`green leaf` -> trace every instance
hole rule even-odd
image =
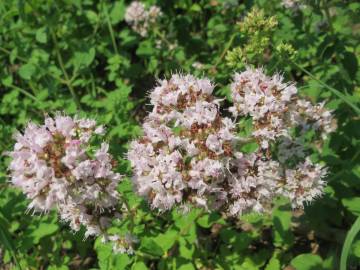
[[[342,203],[344,206],[346,208],[355,215],[356,215],[360,216],[360,197],[355,197],[351,198],[346,198],[342,199]]]
[[[48,98],[49,94],[47,89],[42,89],[44,90],[39,91],[36,96],[37,100],[42,101],[46,100]]]
[[[259,147],[257,143],[255,142],[250,142],[252,143],[247,143],[242,146],[241,147],[241,151],[245,153],[252,153],[256,151]]]
[[[46,43],[47,41],[47,37],[46,28],[44,27],[40,28],[36,31],[36,40],[40,43]]]
[[[138,49],[136,50],[136,54],[139,56],[143,56],[145,57],[153,55],[154,49],[150,41],[148,40],[147,40],[140,43]]]
[[[97,13],[93,12],[95,11],[89,10],[85,12],[85,14],[87,18],[91,24],[95,24],[99,21],[99,17],[98,17]]]
[[[224,221],[219,214],[214,212],[215,213],[206,214],[201,217],[197,220],[197,222],[201,227],[205,228],[209,228],[215,223],[219,223],[224,224]]]
[[[198,209],[194,209],[188,213],[184,214],[180,213],[175,209],[172,214],[173,214],[173,219],[175,220],[175,224],[180,230],[193,224],[195,220],[198,216],[200,212],[200,210]]]
[[[141,241],[140,250],[146,253],[156,256],[162,256],[164,253],[163,249],[159,246],[153,238],[148,237],[144,237]]]
[[[161,247],[163,252],[165,252],[169,250],[174,244],[177,239],[179,232],[173,229],[170,229],[165,232],[167,233],[161,234],[153,238],[156,243]]]
[[[95,248],[97,253],[98,263],[99,263],[100,269],[107,269],[108,267],[110,258],[112,254],[112,249],[110,245],[108,245],[101,243],[102,242],[98,239],[95,243]]]
[[[190,9],[190,11],[197,12],[201,12],[201,6],[198,4],[193,4]]]
[[[179,241],[179,252],[181,256],[182,257],[188,259],[192,259],[195,251],[195,246],[190,244],[186,239],[182,238],[180,238]]]
[[[147,270],[148,268],[145,264],[144,262],[137,262],[130,268],[133,270]]]
[[[336,250],[333,250],[329,251],[328,257],[323,260],[323,265],[322,263],[323,270],[333,270],[335,265],[338,265],[338,252]]]
[[[318,270],[322,269],[322,264],[323,262],[321,257],[317,255],[311,254],[302,254],[296,257],[291,261],[291,265],[297,270]]]
[[[116,1],[111,10],[109,15],[112,24],[116,24],[123,20],[124,19],[125,11],[126,5],[125,7],[124,1]]]
[[[274,245],[280,247],[288,247],[292,245],[294,240],[294,237],[291,231],[291,224],[292,214],[290,205],[286,203],[282,202],[280,202],[278,206],[274,209],[272,216],[272,220],[274,225]]]
[[[277,258],[273,257],[272,257],[267,265],[266,264],[265,270],[281,270],[281,266],[280,262]]]
[[[30,80],[30,79],[35,72],[36,71],[36,67],[32,64],[30,63],[26,63],[28,64],[24,64],[19,70],[19,73],[20,77],[26,80]]]
[[[93,61],[95,57],[95,48],[92,47],[87,50],[82,51],[78,51],[74,53],[73,62],[75,67],[77,68],[84,67],[88,67]]]
[[[231,91],[230,86],[226,85],[226,86],[219,88],[216,92],[216,94],[221,96],[225,96],[229,102],[233,102],[231,100]]]
[[[266,261],[267,261],[270,254],[270,250],[266,249],[262,249],[253,254],[249,255],[244,258],[244,262],[240,265],[243,267],[239,269],[244,270],[256,270],[261,269],[262,266],[265,265]]]
[[[225,228],[220,231],[220,237],[223,242],[227,244],[229,244],[238,252],[242,252],[247,249],[255,237],[253,237],[250,233],[246,232],[243,232],[239,233],[233,229]]]
[[[187,264],[183,264],[176,269],[180,270],[194,270],[196,269],[192,263],[185,263]]]
[[[113,269],[127,269],[126,266],[130,265],[132,262],[133,258],[132,258],[126,254],[116,254],[115,256],[115,260]],[[113,256],[114,258],[114,255],[112,255]]]
[[[34,243],[38,243],[39,242],[41,238],[54,234],[59,228],[60,227],[56,224],[52,223],[40,223],[39,226],[35,227],[37,228],[31,232],[30,236],[34,237]]]
[[[13,81],[13,79],[11,75],[9,75],[3,78],[2,79],[1,81],[3,85],[8,87],[12,85]]]
[[[105,244],[101,242],[100,238],[98,238],[95,243],[95,249],[97,253],[98,263],[101,270],[120,269],[128,269],[127,266],[132,263],[133,259],[133,257],[131,257],[126,254],[115,254],[112,249],[112,244],[110,243],[105,243]]]

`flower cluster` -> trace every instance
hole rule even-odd
[[[250,138],[240,138],[236,136],[236,126],[232,119],[220,116],[220,100],[215,99],[212,93],[214,86],[208,78],[198,79],[190,75],[174,75],[168,80],[161,80],[149,95],[153,108],[143,124],[144,135],[139,139],[132,142],[128,153],[134,172],[133,180],[136,191],[147,199],[152,207],[164,211],[179,205],[183,210],[193,206],[213,210],[219,209],[230,215],[237,215],[251,211],[263,212],[270,209],[273,198],[280,195],[288,197],[294,207],[301,207],[307,202],[320,195],[324,186],[323,180],[327,170],[317,164],[313,164],[307,156],[300,137],[296,139],[291,138],[290,130],[297,126],[303,133],[310,128],[325,134],[333,130],[331,113],[325,109],[323,103],[314,106],[310,103],[297,97],[297,88],[292,84],[282,83],[282,77],[278,75],[269,78],[260,70],[248,70],[234,76],[234,81],[231,87],[234,104],[230,109],[234,116],[252,116],[254,130]],[[242,154],[239,149],[242,143],[247,140],[254,140],[261,146],[254,154]]]
[[[148,31],[151,25],[153,25],[156,21],[162,14],[160,8],[154,5],[147,9],[144,4],[138,1],[134,1],[126,8],[125,19],[126,22],[131,25],[132,29],[143,37],[147,36]]]
[[[322,195],[323,189],[326,183],[322,180],[327,174],[327,169],[320,165],[312,163],[309,157],[306,157],[305,161],[301,162],[293,169],[285,169],[283,177],[284,181],[278,190],[278,193],[284,196],[289,198],[294,208],[302,207],[306,203],[311,202],[315,198]]]
[[[116,189],[118,184],[121,179],[121,175],[113,171],[114,161],[108,151],[109,145],[103,142],[97,150],[93,142],[97,135],[102,135],[104,131],[103,126],[97,126],[95,120],[75,118],[58,114],[54,118],[46,117],[44,125],[28,124],[23,134],[19,132],[15,135],[16,143],[13,151],[7,154],[13,159],[10,164],[11,180],[14,185],[20,188],[31,201],[28,208],[36,211],[47,212],[54,208],[58,209],[61,219],[69,224],[74,231],[78,231],[82,225],[86,228],[85,237],[103,235],[110,224],[111,218],[120,216],[117,206],[119,202],[119,194]]]
[[[152,207],[162,210],[167,210],[180,203],[185,209],[191,205],[201,206],[207,209],[216,209],[225,202],[226,194],[223,188],[226,177],[226,169],[228,161],[232,153],[232,146],[234,138],[234,124],[230,119],[221,117],[219,111],[219,100],[214,99],[212,93],[214,86],[208,79],[197,79],[190,75],[173,75],[170,80],[163,80],[150,94],[153,109],[143,125],[144,136],[138,140],[132,142],[128,155],[134,169],[134,175],[133,179],[135,187],[139,194],[147,197]]]
[[[195,70],[200,70],[204,69],[204,64],[200,62],[197,62],[197,61],[193,63],[192,66]]]
[[[304,1],[298,0],[282,0],[281,5],[285,8],[295,11],[299,11],[298,10],[304,7],[304,3],[301,3]]]
[[[261,155],[253,153],[245,155],[239,154],[232,161],[231,173],[228,178],[229,191],[228,202],[228,209],[229,215],[240,215],[246,212],[254,211],[257,212],[263,212],[269,208],[272,200],[277,194],[277,184],[280,178],[280,170],[277,162],[262,159]]]
[[[290,106],[291,110],[291,114],[290,115],[292,123],[301,127],[302,133],[309,130],[313,130],[320,133],[324,140],[327,138],[328,134],[334,131],[336,127],[336,124],[330,111],[325,108],[325,103],[323,102],[314,105],[310,102],[306,100],[302,99],[298,99],[295,104]]]
[[[271,77],[266,76],[262,69],[254,69],[248,68],[245,72],[234,74],[234,80],[231,86],[231,93],[234,105],[229,109],[235,117],[239,116],[248,116],[252,117],[254,129],[253,135],[259,142],[262,148],[267,149],[270,143],[281,137],[289,137],[291,128],[298,126],[301,127],[302,133],[311,128],[321,133],[323,137],[334,130],[331,112],[324,108],[324,103],[313,105],[308,101],[301,99],[297,96],[297,89],[294,84],[290,84],[284,83],[281,75],[277,74]]]
[[[249,12],[246,15],[242,21],[238,23],[239,27],[245,38],[245,40],[242,46],[238,46],[228,51],[225,57],[226,63],[229,67],[240,69],[244,68],[246,63],[249,64],[257,64],[266,62],[267,57],[266,52],[270,46],[272,35],[277,28],[278,22],[276,16],[266,17],[264,10],[255,7]]]
[[[245,170],[239,170],[238,175],[244,175],[246,179],[250,176],[250,184],[254,176],[262,189],[258,194],[255,201],[245,203],[258,203],[257,208],[264,209],[274,196],[283,195],[291,200],[293,207],[302,207],[306,202],[310,202],[322,193],[324,186],[323,178],[326,174],[326,168],[312,163],[304,146],[304,134],[311,129],[321,136],[319,140],[326,139],[327,135],[335,130],[336,125],[331,112],[324,107],[325,103],[319,103],[314,105],[310,102],[299,97],[295,85],[283,82],[283,78],[278,74],[271,77],[266,76],[262,69],[254,69],[248,68],[245,72],[235,74],[231,89],[233,105],[230,109],[234,117],[243,116],[248,116],[252,117],[253,127],[252,136],[260,147],[255,156],[246,157],[242,164],[253,164]],[[249,180],[242,180],[242,185],[249,182]],[[259,188],[252,184],[253,191]],[[277,151],[271,146],[272,144],[277,146]]]
[[[134,254],[134,247],[133,249],[134,244],[138,243],[139,241],[136,237],[128,233],[124,235],[126,236],[120,236],[117,234],[110,235],[107,240],[105,237],[102,239],[105,243],[108,239],[112,244],[112,248],[115,253],[127,253],[131,255]]]
[[[325,183],[322,179],[326,176],[327,170],[318,164],[313,164],[308,157],[299,163],[293,168],[289,168],[280,162],[266,157],[259,152],[242,156],[233,162],[237,163],[236,169],[229,179],[230,190],[229,205],[228,211],[232,215],[236,215],[250,211],[263,212],[270,208],[273,198],[281,195],[287,197],[294,208],[300,208],[322,194]]]

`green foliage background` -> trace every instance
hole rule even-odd
[[[140,134],[140,124],[148,108],[147,93],[158,79],[177,71],[188,72],[213,78],[217,82],[216,93],[219,97],[227,97],[233,72],[244,68],[245,64],[263,66],[269,74],[280,70],[288,80],[296,81],[302,95],[310,97],[314,101],[326,100],[338,120],[338,128],[314,158],[327,164],[329,168],[328,184],[323,197],[301,211],[291,211],[289,204],[281,199],[275,202],[272,215],[249,215],[225,220],[219,213],[206,214],[195,210],[184,216],[175,211],[163,214],[150,212],[145,202],[134,194],[128,177],[119,187],[129,201],[132,211],[123,223],[114,224],[113,230],[123,232],[131,228],[140,239],[135,255],[113,255],[111,247],[93,239],[83,240],[82,232],[73,234],[65,224],[59,223],[55,212],[44,215],[25,214],[27,202],[21,192],[9,186],[6,167],[9,161],[4,155],[0,159],[0,269],[176,269],[189,270],[194,269],[291,270],[338,269],[341,250],[345,235],[360,212],[360,107],[359,68],[360,5],[357,1],[329,0],[302,1],[307,6],[297,11],[284,8],[279,1],[271,0],[244,1],[228,0],[192,0],[144,1],[147,5],[156,4],[161,7],[163,14],[157,25],[151,28],[148,37],[143,38],[131,30],[124,20],[125,9],[129,2],[122,0],[9,0],[0,2],[0,145],[0,152],[10,150],[13,144],[12,135],[16,130],[21,130],[28,121],[41,122],[44,115],[60,111],[94,117],[107,127],[107,137],[122,174],[130,176],[130,168],[124,157],[129,140]],[[274,29],[245,32],[239,24],[254,6],[264,10],[265,17],[275,16],[279,24]],[[360,267],[360,238],[352,244],[349,269]],[[194,62],[202,63],[202,69],[193,67]],[[283,49],[290,44],[291,50]]]

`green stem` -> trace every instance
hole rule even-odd
[[[71,94],[78,108],[81,109],[81,105],[79,101],[75,91],[73,87],[69,76],[65,68],[61,53],[60,52],[58,44],[58,41],[55,33],[51,30],[52,39],[54,43],[54,46],[58,61],[61,69],[64,75],[65,79],[65,83],[68,87]]]
[[[153,31],[160,39],[168,45],[168,47],[172,46],[174,44],[171,44],[161,32],[156,28],[154,28]]]
[[[360,153],[360,151],[357,151],[355,155],[352,157],[351,162],[352,163],[359,157]]]
[[[38,102],[37,98],[35,96],[23,89],[14,85],[9,85],[9,87],[17,90],[26,96],[37,102]]]
[[[331,92],[342,100],[353,109],[356,113],[360,115],[360,108],[351,101],[348,96],[344,94],[338,90],[332,87],[325,83],[321,80],[314,76],[314,75],[304,68],[289,58],[288,61],[294,66],[302,71],[306,74],[311,78],[316,81],[322,86],[325,88],[326,88],[331,91]],[[274,49],[274,47],[271,43],[271,47]],[[276,51],[276,50],[273,51],[277,52]]]
[[[280,59],[281,58],[277,59],[274,65],[270,68],[269,73],[272,73],[277,66],[281,61]]]
[[[329,10],[329,8],[326,2],[328,1],[326,0],[324,1],[323,2],[323,8],[325,15],[327,21],[330,29],[331,34],[332,34],[334,37],[335,33],[332,21]]]
[[[112,42],[113,48],[116,54],[118,54],[118,51],[116,42],[113,29],[111,23],[107,8],[105,7],[104,9],[104,5],[103,1],[101,2],[105,15],[107,24],[109,32],[110,32],[110,34]]]
[[[307,70],[304,68],[300,66],[300,65],[289,59],[290,63],[291,63],[296,67],[302,71],[306,74],[311,78],[315,80],[321,85],[329,90],[335,95],[341,99],[353,109],[356,113],[360,115],[360,108],[355,105],[348,97],[336,89],[328,85],[319,79],[317,78]]]
[[[342,249],[340,261],[340,270],[346,270],[347,268],[347,261],[351,248],[351,246],[356,236],[360,230],[360,216],[359,216],[348,232]]]
[[[225,56],[228,51],[230,48],[235,38],[238,33],[234,33],[230,38],[225,47],[222,53],[218,59],[215,64],[215,67],[217,67]]]
[[[134,215],[130,206],[126,199],[122,197],[121,200],[122,202],[125,206],[130,216],[130,231],[132,234],[135,226],[134,218]]]
[[[7,224],[3,224],[3,220],[1,219],[2,213],[0,213],[0,238],[2,242],[2,244],[6,247],[13,258],[15,263],[19,268],[21,270],[22,270],[22,268],[17,257],[15,248],[12,243],[11,238],[9,240],[8,236],[8,232],[5,226],[2,226]]]

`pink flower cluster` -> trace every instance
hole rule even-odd
[[[108,239],[112,244],[112,248],[115,253],[121,253],[119,254],[126,253],[131,255],[134,254],[134,247],[133,249],[134,244],[138,243],[139,241],[135,236],[128,233],[124,235],[126,236],[120,236],[117,234],[110,235],[106,241],[104,237],[105,243]]]
[[[232,153],[232,145],[235,138],[233,122],[228,118],[221,117],[219,111],[219,100],[214,99],[212,93],[214,86],[208,79],[197,79],[190,75],[173,75],[169,81],[163,79],[151,94],[151,103],[154,107],[143,125],[144,135],[141,139],[132,142],[128,155],[134,169],[134,175],[133,180],[138,193],[148,198],[152,207],[164,210],[170,209],[176,204],[181,204],[184,209],[192,205],[199,206],[209,209],[216,209],[225,202],[226,194],[223,188],[226,177],[226,168]]]
[[[317,164],[313,164],[307,156],[300,139],[292,139],[289,129],[299,126],[302,133],[311,128],[326,134],[333,130],[331,113],[320,104],[314,106],[296,96],[297,90],[295,86],[283,83],[281,76],[268,77],[260,70],[248,70],[240,74],[236,74],[231,88],[234,105],[230,109],[235,116],[252,116],[254,128],[251,138],[240,138],[236,136],[236,124],[229,118],[220,116],[220,100],[215,99],[212,94],[214,86],[208,78],[198,79],[190,75],[174,75],[168,80],[163,80],[149,93],[153,108],[143,124],[144,135],[131,143],[128,156],[133,168],[133,180],[136,191],[147,199],[152,207],[164,211],[179,205],[183,210],[192,207],[200,207],[210,210],[221,210],[230,215],[237,215],[250,211],[262,212],[270,208],[273,198],[280,195],[288,197],[294,207],[301,207],[322,193],[326,170]],[[260,146],[256,152],[251,154],[243,154],[240,150],[241,143],[248,140],[257,142]],[[270,147],[271,142],[277,147]]]
[[[16,143],[13,151],[8,153],[12,158],[10,165],[11,180],[14,185],[20,188],[31,201],[28,207],[36,211],[46,212],[57,207],[62,220],[69,223],[74,232],[79,230],[81,225],[85,226],[86,230],[85,236],[98,235],[103,234],[110,223],[110,219],[118,214],[116,207],[120,197],[116,189],[118,184],[122,177],[113,170],[114,161],[108,151],[109,145],[105,142],[95,151],[92,139],[97,135],[101,135],[104,131],[103,126],[96,126],[95,120],[75,118],[58,114],[55,118],[47,117],[43,126],[29,123],[23,134],[19,133],[15,135]]]
[[[294,168],[290,168],[279,162],[270,158],[260,152],[244,155],[233,162],[237,165],[237,170],[233,172],[229,180],[230,191],[228,211],[230,215],[238,215],[248,211],[263,212],[269,209],[274,198],[278,196],[283,196],[288,198],[294,208],[300,208],[322,194],[325,183],[322,179],[326,176],[326,169],[317,164],[313,164],[309,158],[298,163]]]
[[[126,8],[125,19],[126,22],[131,25],[132,29],[143,37],[147,36],[148,31],[150,27],[154,24],[161,15],[162,14],[160,8],[155,5],[151,6],[147,9],[144,4],[138,1],[134,1]]]
[[[281,3],[281,5],[285,8],[290,10],[297,11],[300,9],[303,9],[306,5],[305,6],[305,1],[299,0],[282,0]]]
[[[234,74],[234,80],[231,86],[231,93],[234,105],[230,109],[234,116],[251,116],[254,128],[253,135],[258,141],[262,148],[266,149],[269,147],[269,143],[274,141],[281,137],[286,137],[290,136],[290,131],[293,127],[298,126],[302,128],[302,133],[311,128],[320,132],[325,139],[327,134],[333,131],[335,127],[333,124],[331,112],[324,108],[324,103],[313,105],[308,101],[301,99],[297,96],[297,89],[294,84],[288,84],[283,82],[283,78],[278,74],[271,77],[266,76],[262,69],[252,69],[248,68],[245,72]]]

